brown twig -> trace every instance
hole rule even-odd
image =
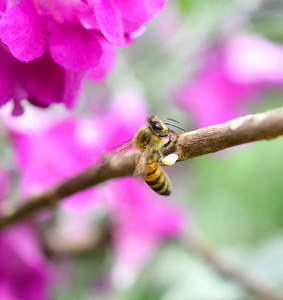
[[[279,108],[268,112],[243,117],[221,124],[204,128],[194,131],[181,134],[178,137],[169,147],[163,150],[163,154],[178,153],[180,161],[207,154],[216,152],[227,148],[245,143],[266,139],[271,139],[283,135],[283,108]],[[54,206],[57,203],[64,198],[110,179],[120,177],[132,175],[135,167],[136,156],[140,154],[138,150],[127,153],[109,162],[108,164],[100,166],[94,166],[89,169],[49,190],[44,193],[32,197],[25,202],[19,203],[16,207],[6,203],[1,209],[2,215],[0,219],[0,229],[5,227],[34,213],[40,209]]]
[[[41,209],[54,206],[61,200],[73,194],[101,183],[107,180],[118,177],[129,176],[133,174],[135,165],[135,159],[136,151],[128,153],[124,156],[116,159],[108,164],[94,166],[84,171],[76,176],[69,179],[42,194],[36,195],[17,205],[11,205],[7,202],[4,202],[1,209],[0,228],[4,228],[9,225],[28,216]]]
[[[283,295],[281,291],[275,287],[265,280],[259,277],[251,272],[249,272],[233,260],[221,253],[212,246],[200,238],[191,234],[188,237],[184,238],[181,242],[184,246],[194,252],[201,257],[215,270],[226,277],[238,283],[242,287],[243,287],[248,291],[257,296],[257,299],[268,300],[283,300]]]
[[[175,152],[180,156],[179,160],[187,160],[199,156],[219,151],[227,148],[245,143],[261,140],[267,140],[275,138],[283,134],[283,107],[276,109],[267,112],[246,116],[232,120],[228,122],[181,134],[177,142],[169,148],[163,154],[167,155],[167,154]]]

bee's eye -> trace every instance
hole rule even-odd
[[[152,125],[153,129],[158,130],[159,131],[163,129],[162,125],[161,124],[157,122],[153,122]]]

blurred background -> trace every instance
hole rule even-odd
[[[145,185],[141,185],[131,178],[112,180],[66,199],[56,208],[41,213],[4,231],[0,236],[1,262],[0,279],[0,298],[4,300],[23,299],[17,295],[24,292],[31,299],[71,299],[180,300],[234,300],[267,299],[251,293],[238,282],[218,272],[218,268],[203,260],[200,253],[186,242],[192,235],[206,240],[219,255],[227,256],[246,270],[283,290],[283,190],[282,179],[283,163],[282,158],[283,138],[239,146],[164,168],[172,183],[171,197],[160,197]],[[177,119],[187,132],[249,114],[261,112],[282,106],[283,74],[283,55],[282,2],[278,0],[200,0],[168,0],[158,17],[146,24],[146,32],[124,48],[118,50],[114,67],[104,80],[86,82],[80,99],[72,113],[59,105],[43,110],[37,109],[26,103],[24,115],[16,118],[9,115],[7,106],[3,108],[1,114],[0,153],[1,157],[0,188],[0,199],[12,201],[38,193],[94,164],[102,153],[132,138],[147,116],[155,115]]]

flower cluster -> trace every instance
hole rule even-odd
[[[49,266],[42,253],[35,229],[32,225],[26,222],[15,225],[7,229],[0,233],[0,298],[2,299],[13,300],[22,299],[23,295],[26,299],[35,300],[40,300],[47,299],[47,286],[50,280],[48,273]],[[9,173],[2,170],[0,170],[0,205],[8,191],[10,178]]]
[[[27,113],[17,119],[9,115],[5,118],[5,125],[10,134],[15,148],[17,165],[22,175],[22,191],[26,196],[42,191],[87,167],[92,165],[102,153],[132,138],[138,128],[145,124],[146,112],[144,104],[137,94],[130,92],[121,94],[113,100],[106,113],[102,113],[93,120],[87,120],[72,116],[66,116],[59,119],[50,118],[43,112],[40,126],[35,127],[33,118]],[[152,191],[146,184],[139,186],[132,178],[128,178],[105,183],[105,184],[71,196],[62,203],[61,210],[78,215],[72,218],[72,223],[76,218],[80,224],[86,223],[89,218],[89,210],[95,216],[102,205],[114,222],[113,232],[116,263],[113,270],[113,281],[118,286],[124,286],[130,284],[135,278],[137,271],[143,264],[145,260],[162,240],[179,234],[183,227],[183,216],[175,206]],[[88,228],[91,224],[85,224],[82,228]],[[84,234],[80,231],[80,236]]]
[[[0,7],[0,35],[1,39],[0,46],[0,106],[13,99],[15,107],[13,112],[16,116],[23,112],[19,101],[26,99],[35,106],[46,107],[53,103],[63,103],[68,107],[72,107],[78,96],[83,78],[91,71],[90,78],[99,79],[106,75],[113,64],[115,53],[115,47],[123,47],[142,32],[142,25],[154,17],[162,8],[165,0],[152,1],[120,0],[90,0],[86,1],[70,0],[66,1],[60,0],[43,1],[39,0],[21,0],[16,3],[2,0]]]

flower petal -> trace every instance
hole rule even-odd
[[[49,274],[49,267],[41,252],[40,244],[37,238],[36,231],[30,224],[24,223],[20,223],[9,228],[0,234],[0,246],[1,252],[0,261],[1,269],[0,273],[1,281],[0,295],[1,299],[21,299],[24,294],[25,298],[31,300],[47,299],[47,287],[50,279]]]
[[[117,7],[121,13],[122,17],[136,24],[143,25],[141,24],[150,20],[156,16],[164,6],[165,0],[115,0],[115,5],[116,3]]]
[[[78,24],[59,24],[56,22],[51,22],[49,28],[50,32],[49,43],[49,48],[51,56],[53,60],[64,68],[74,71],[81,71],[97,66],[100,60],[102,53],[102,49],[97,39],[95,30],[87,30]]]
[[[28,64],[23,64],[20,70],[23,84],[30,94],[28,97],[29,102],[36,106],[43,107],[47,107],[53,103],[59,103],[63,102],[69,109],[73,106],[75,101],[78,97],[78,93],[80,92],[81,83],[85,75],[85,72],[76,72],[64,69],[53,61],[47,53],[45,55],[35,61]]]
[[[254,84],[263,82],[268,83],[272,82],[283,83],[283,48],[281,44],[270,41],[260,36],[248,34],[242,34],[229,39],[224,50],[225,51],[228,75],[233,79],[241,83]]]
[[[121,17],[119,12],[111,0],[101,0],[94,8],[98,24],[102,32],[106,39],[107,39],[118,47],[123,48],[125,43],[123,32],[123,26]]]
[[[28,64],[23,64],[20,69],[23,84],[29,92],[31,96],[27,99],[35,105],[42,107],[46,107],[55,102],[61,102],[63,92],[64,84],[63,85],[64,70],[51,59],[49,55],[45,54],[45,55],[35,61],[31,62]]]
[[[7,0],[0,0],[0,12],[5,12],[7,8]],[[1,17],[1,13],[0,15]]]
[[[9,47],[12,54],[18,59],[22,61],[30,61],[40,57],[44,53],[46,45],[46,19],[38,15],[32,1],[28,0],[22,0],[22,1],[13,6],[2,18],[0,22],[0,35],[2,39]]]
[[[0,58],[1,56],[0,63],[0,106],[4,105],[6,103],[13,97],[14,83],[16,75],[14,69],[14,63],[15,65],[14,59],[10,53],[8,51],[5,46],[0,43]]]
[[[81,91],[82,82],[85,76],[86,72],[87,71],[76,72],[68,70],[64,70],[64,92],[62,97],[62,101],[65,105],[69,109],[73,107],[75,102],[79,97],[79,95]]]
[[[113,68],[116,58],[116,51],[115,46],[104,39],[103,40],[101,39],[100,41],[103,48],[103,54],[100,61],[99,65],[95,68],[91,69],[87,77],[92,80],[97,81],[102,81],[111,70]]]

